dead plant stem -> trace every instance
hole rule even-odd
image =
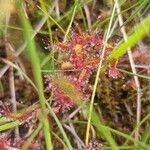
[[[13,113],[14,112],[18,111],[17,110],[17,104],[16,99],[15,88],[14,75],[14,71],[13,67],[10,67],[9,72],[9,82],[10,96],[10,100],[12,104]],[[8,51],[14,51],[13,49],[9,49],[7,42],[7,33],[8,29],[7,31],[8,27],[7,29],[9,23],[10,17],[10,13],[8,13],[6,17],[6,23],[4,32],[5,38],[4,36],[5,40],[5,50]],[[19,138],[19,130],[17,126],[15,129],[15,138]]]
[[[85,0],[82,0],[83,6],[85,13],[87,21],[89,32],[91,29],[91,21],[90,12]]]
[[[13,67],[10,67],[9,70],[9,86],[11,98],[10,99],[12,104],[13,112],[16,112],[17,110],[16,96],[15,91],[14,75],[14,71]],[[15,137],[18,138],[19,138],[19,130],[17,126],[15,129]]]
[[[134,80],[136,85],[137,95],[137,108],[136,115],[137,121],[136,120],[137,127],[138,125],[140,123],[141,115],[141,91],[140,84],[139,80],[137,76],[134,76]],[[121,13],[120,7],[118,1],[119,0],[115,0],[117,13],[118,13],[119,25],[120,25],[122,34],[125,41],[127,41],[127,37],[128,39],[125,29],[125,27],[123,26],[124,22],[123,24],[123,19]],[[138,74],[135,72],[137,72],[135,67],[135,63],[133,59],[132,53],[130,47],[128,50],[128,55],[131,67],[133,74]],[[137,142],[139,138],[139,127],[138,126],[137,128],[135,132],[135,141]]]

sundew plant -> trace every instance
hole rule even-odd
[[[127,150],[150,150],[150,83],[150,47],[149,43],[150,39],[150,7],[149,0],[128,1],[120,0],[109,1],[87,0],[13,0],[0,1],[0,108],[0,150],[7,150],[13,149],[20,150]]]

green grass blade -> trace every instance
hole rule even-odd
[[[141,139],[142,142],[144,143],[148,142],[147,141],[150,137],[150,126],[148,126],[145,131]]]
[[[5,123],[10,122],[10,119],[9,119],[5,117],[1,117],[0,120],[0,125],[4,124]]]
[[[34,139],[38,134],[40,131],[42,127],[42,124],[40,123],[37,128],[27,140],[23,146],[22,145],[22,150],[28,150],[28,148]]]
[[[104,125],[98,116],[95,110],[93,109],[92,113],[91,124],[93,124],[98,130],[110,145],[112,149],[113,150],[118,150],[118,147],[112,136],[110,131],[108,129],[104,128],[105,126]],[[86,109],[87,115],[89,112],[90,107],[88,105]]]
[[[95,96],[98,83],[99,77],[101,71],[102,65],[102,58],[99,63],[99,65],[97,71],[96,77],[93,89],[91,100],[89,108],[89,111],[87,112],[88,116],[87,128],[86,133],[86,137],[85,141],[87,145],[89,140],[89,135],[90,127],[92,119],[95,116],[91,114],[93,113],[93,108]],[[108,141],[112,147],[112,150],[118,150],[117,145],[113,138],[111,137],[111,133],[109,133],[105,131],[104,133],[106,135],[105,133],[108,133],[107,136],[105,136],[106,140],[108,140]],[[112,24],[114,18],[115,10],[115,5],[114,8],[113,8],[111,17],[108,27],[105,38],[105,42],[107,43],[108,38]],[[103,57],[105,53],[106,48],[105,44],[102,50],[102,53],[101,57]],[[98,119],[97,117],[96,121]]]
[[[110,127],[106,126],[102,124],[99,124],[99,122],[92,121],[92,125],[96,127],[101,134],[102,134],[101,131],[107,136],[107,133],[104,132],[106,130],[111,132],[115,135],[119,135],[119,136],[124,138],[128,140],[129,142],[130,140],[130,146],[132,141],[133,144],[135,141],[134,137],[132,137],[132,136],[117,130]],[[139,140],[137,144],[142,148],[145,148],[143,149],[141,150],[148,150],[150,149],[150,145],[144,143],[140,141]],[[71,123],[80,124],[86,124],[86,122],[84,121],[74,121]],[[124,150],[125,149],[120,149],[120,146],[118,146],[116,147],[120,150]],[[108,148],[112,150],[112,145],[111,147]],[[98,114],[96,117],[97,119],[97,117],[99,118]],[[124,146],[126,145],[121,145]],[[133,146],[135,149],[134,145]],[[130,150],[132,150],[131,148]]]
[[[71,27],[73,21],[76,11],[78,4],[79,6],[79,2],[80,1],[76,0],[74,5],[75,5],[73,10],[71,19],[66,32],[64,37],[64,41],[66,41]]]
[[[120,44],[120,45],[116,47],[107,59],[108,63],[109,62],[113,60],[116,60],[117,59],[127,52],[128,48],[131,48],[132,47],[140,40],[145,36],[147,35],[150,30],[150,16],[149,16],[141,22],[136,28],[135,32],[130,36],[129,37],[127,41],[128,42],[124,42]]]
[[[52,150],[53,148],[51,140],[50,129],[49,122],[47,117],[46,108],[45,102],[46,100],[44,96],[43,89],[43,82],[41,73],[40,62],[37,54],[35,45],[34,40],[30,39],[32,38],[32,32],[29,31],[33,31],[31,26],[29,22],[25,16],[24,13],[23,9],[21,9],[21,5],[22,6],[18,0],[18,12],[20,19],[21,22],[24,30],[23,29],[23,34],[28,44],[28,51],[30,55],[30,58],[32,66],[34,77],[38,90],[39,99],[42,113],[41,116],[41,120],[43,125],[43,129],[47,150]]]
[[[1,79],[0,80],[0,97],[3,97],[4,95],[4,89]]]
[[[149,120],[150,120],[150,114],[149,114],[145,116],[141,121],[134,129],[130,135],[131,137],[134,136],[136,129],[143,125],[143,123],[144,123]],[[128,138],[124,143],[123,145],[127,145],[128,141],[129,142]],[[145,142],[141,140],[143,143]],[[143,136],[142,135],[142,137],[143,137]]]
[[[140,78],[147,79],[145,80],[150,80],[150,76],[143,75],[139,74],[135,74],[131,72],[121,69],[118,69],[119,71],[133,76],[138,76]]]
[[[40,7],[38,5],[38,7],[44,14],[46,16],[55,24],[57,25],[57,26],[63,34],[67,33],[65,31],[57,21],[46,12]]]
[[[3,125],[0,126],[0,132],[6,130],[13,128],[20,125],[21,124],[20,121],[15,121],[13,122],[7,123]]]
[[[60,130],[64,138],[64,140],[66,143],[69,150],[73,150],[73,149],[69,140],[65,132],[61,123],[56,115],[50,107],[47,101],[47,105],[49,109],[51,114],[56,122],[58,126],[58,127]]]
[[[103,126],[103,128],[107,129],[113,133],[121,136],[133,142],[134,144],[135,140],[135,139],[127,134],[124,133],[111,128],[106,126]],[[145,149],[143,150],[150,150],[150,146],[146,144],[145,145],[142,141],[141,143],[139,140],[137,144],[143,148]],[[101,125],[96,125],[100,127],[98,128],[102,128],[102,126]]]
[[[123,26],[125,26],[129,23],[134,20],[135,14],[137,14],[143,9],[145,5],[147,5],[148,2],[149,4],[149,0],[144,0],[146,1],[143,1],[139,2],[141,1],[138,2],[134,5],[132,5],[130,9],[134,9],[134,7],[136,8],[132,14],[131,13],[131,17],[130,15],[127,20],[125,20],[122,26],[121,26],[117,29],[116,29],[113,34],[114,36],[117,32],[118,34],[118,30],[119,32],[122,27]],[[124,12],[126,12],[126,10],[124,10],[121,12],[123,16]],[[139,4],[139,6],[137,7],[135,7],[137,5]]]
[[[64,141],[62,141],[64,140],[60,138],[56,133],[52,132],[52,135],[64,146],[64,150],[67,150],[67,147]]]

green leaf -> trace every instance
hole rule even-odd
[[[150,137],[150,126],[148,126],[145,131],[142,137],[141,141],[144,143],[148,142],[147,141]]]
[[[97,129],[106,140],[110,145],[112,149],[113,150],[118,150],[118,148],[117,144],[112,136],[111,132],[106,128],[105,127],[104,123],[103,123],[98,115],[95,110],[96,109],[93,109],[92,114],[91,122]],[[87,105],[86,110],[87,115],[89,111],[89,105]]]
[[[20,122],[19,121],[15,121],[13,122],[7,123],[3,125],[0,126],[0,132],[5,130],[13,128],[20,125]]]

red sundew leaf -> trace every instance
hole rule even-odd
[[[78,88],[80,87],[74,84],[70,81],[64,78],[60,78],[62,79],[54,79],[53,82],[58,85],[58,86],[66,95],[70,97],[72,102],[76,104],[79,104],[83,99],[82,93],[79,91],[82,89]]]
[[[117,62],[115,61],[111,63],[108,70],[108,76],[113,78],[117,78],[121,76],[121,75],[116,66],[117,64]]]
[[[72,42],[71,40],[72,45],[74,45],[79,44],[83,46],[87,45],[91,46],[96,45],[101,46],[99,45],[103,45],[103,43],[102,38],[98,35],[97,34],[89,35],[90,34],[81,35],[75,32],[73,32],[72,37]]]
[[[88,80],[90,74],[94,71],[95,71],[98,66],[100,59],[103,59],[103,63],[105,63],[108,56],[109,56],[113,49],[113,46],[116,45],[112,43],[112,45],[108,44],[103,42],[102,37],[97,34],[90,35],[86,34],[84,35],[80,35],[77,33],[73,32],[71,40],[67,42],[63,43],[58,43],[57,46],[61,48],[63,52],[63,50],[68,53],[68,58],[67,62],[69,62],[72,64],[71,68],[73,65],[73,69],[76,69],[77,71],[81,71],[79,79],[83,80],[83,79],[87,78]],[[121,75],[120,74],[116,67],[117,63],[117,61],[114,63],[113,61],[110,65],[109,63],[108,76],[113,78],[117,78]],[[102,50],[105,44],[106,47],[105,54],[103,58],[101,58]]]
[[[35,106],[29,107],[29,108],[24,110],[20,110],[20,112],[12,112],[12,104],[9,102],[4,102],[0,101],[0,113],[1,115],[13,120],[26,121],[31,119],[32,117],[33,119],[33,113],[34,113],[38,110],[38,106],[37,105]]]
[[[96,59],[86,60],[85,59],[84,64],[87,65],[94,65],[99,63],[100,62],[100,58],[94,58]]]
[[[57,113],[63,113],[71,109],[75,104],[73,100],[70,96],[66,94],[60,86],[60,84],[59,84],[62,79],[63,81],[62,77],[61,80],[55,77],[45,76],[46,80],[45,84],[46,82],[47,86],[46,84],[47,88],[46,86],[46,92],[51,91],[53,92],[52,97],[53,101],[53,105],[52,106],[53,110]]]
[[[70,63],[75,67],[73,68],[80,70],[85,67],[83,63],[84,63],[84,61],[82,57],[79,57],[75,54],[71,54],[73,55],[70,55],[69,59]]]
[[[68,61],[64,62],[61,64],[61,69],[66,70],[70,70],[74,68],[72,64]]]
[[[83,81],[81,80],[86,80],[86,79],[88,75],[88,74],[87,70],[83,69],[85,70],[82,70],[80,74],[79,79],[79,80]]]
[[[80,104],[85,98],[88,98],[91,93],[86,82],[71,76],[67,77],[63,77],[59,78],[47,76],[46,79],[47,84],[48,88],[46,88],[46,91],[50,90],[54,93],[52,95],[53,103],[53,107],[54,111],[58,113],[58,112],[63,113],[68,110],[69,110],[75,106]]]
[[[54,102],[53,106],[54,112],[58,113],[59,112],[63,113],[71,109],[74,105],[74,104],[71,98],[62,91],[60,89],[56,89],[58,90],[55,90],[54,95]]]
[[[133,80],[128,80],[122,87],[125,91],[129,90],[127,91],[132,90],[136,90],[137,88],[134,80],[132,79]]]
[[[56,44],[56,47],[60,48],[62,51],[67,52],[69,53],[68,58],[70,62],[74,67],[76,69],[82,70],[83,69],[87,69],[89,71],[90,67],[92,71],[96,64],[98,64],[99,61],[95,60],[97,61],[94,60],[96,56],[96,59],[98,59],[100,53],[97,51],[101,51],[102,46],[103,48],[103,43],[102,38],[95,34],[91,35],[89,35],[87,34],[83,36],[84,35],[79,35],[79,34],[74,32],[72,35],[72,39],[69,41],[64,43],[60,43]],[[94,46],[98,46],[98,49],[93,49]],[[94,53],[93,55],[93,51],[95,51]]]
[[[76,49],[77,45],[80,45],[80,50],[81,48],[83,49],[85,47],[92,47],[96,45],[100,47],[99,48],[100,50],[103,46],[103,42],[101,38],[97,35],[96,34],[94,35],[88,35],[82,36],[76,33],[73,33],[72,36],[71,40],[67,42],[63,43],[57,43],[55,44],[56,48],[63,50],[61,51],[65,51],[67,50],[74,53]],[[84,49],[85,51],[88,49]]]
[[[150,65],[150,52],[149,51],[143,52],[145,51],[141,51],[137,49],[137,50],[133,52],[133,57],[136,63],[136,64],[145,65]]]
[[[5,113],[4,115],[9,118],[12,119],[13,119],[21,121],[28,121],[33,118],[34,114],[40,109],[38,107],[40,106],[36,105],[34,106],[32,106],[27,109],[23,110],[25,109],[21,110],[19,111],[21,112],[17,112],[13,113],[15,112],[10,113],[9,111],[9,113]]]
[[[56,43],[55,46],[56,49],[60,49],[61,51],[68,52],[71,50],[71,45],[67,43]]]
[[[9,139],[1,138],[0,139],[0,150],[7,150],[10,145],[10,141],[7,140]]]
[[[78,44],[76,44],[73,48],[75,52],[76,56],[82,58],[83,56],[82,45]]]
[[[21,149],[24,144],[26,143],[26,139],[24,139],[18,138],[20,139],[16,139],[13,144],[14,147]],[[38,150],[39,149],[39,145],[38,142],[34,141],[29,145],[28,150]]]
[[[18,138],[20,139],[16,139],[12,142],[10,139],[9,141],[7,137],[0,137],[0,150],[7,150],[11,149],[15,148],[13,149],[17,148],[17,149],[22,147],[23,145],[26,141],[24,139]],[[29,145],[31,146],[28,147],[28,150],[33,150],[38,149],[39,145],[37,143],[33,143]]]
[[[12,106],[10,102],[6,102],[0,101],[0,114],[3,115],[7,114],[12,112]]]
[[[77,32],[73,32],[72,34],[70,43],[73,45],[79,44],[83,43],[83,39],[84,39],[82,35],[78,34]]]
[[[31,112],[21,114],[23,113],[10,113],[6,115],[10,118],[16,119],[20,121],[26,121],[32,118],[33,118],[33,111]]]

